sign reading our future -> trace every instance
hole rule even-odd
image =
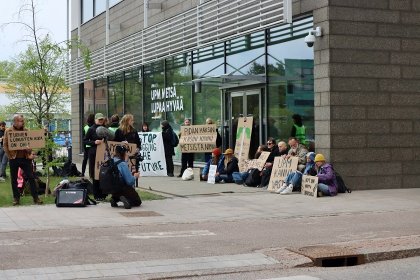
[[[194,153],[211,152],[216,146],[217,133],[215,124],[211,124],[209,125],[199,125],[181,126],[180,132],[181,136],[179,140],[181,152],[186,153]]]
[[[162,132],[139,132],[139,136],[141,140],[141,148],[140,152],[144,159],[140,164],[140,172],[142,177],[153,176],[167,176],[167,170],[165,158],[164,147],[163,143]]]
[[[151,113],[171,112],[178,111],[183,111],[183,100],[182,96],[177,96],[176,87],[174,86],[169,86],[171,87],[152,89],[151,92]]]
[[[41,148],[45,147],[45,130],[32,130],[30,131],[8,131],[8,146],[9,150],[13,150],[34,149]]]

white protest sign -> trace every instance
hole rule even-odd
[[[207,184],[208,183],[215,184],[215,177],[217,169],[217,165],[210,165],[208,176]]]
[[[316,198],[317,197],[317,193],[318,177],[314,176],[304,175],[302,177],[301,192],[302,194],[314,197]]]
[[[297,167],[299,158],[297,157],[291,157],[287,158],[283,156],[279,156],[281,157],[275,157],[272,168],[272,171],[269,184],[267,190],[271,191],[275,191],[280,188],[283,183],[286,176],[293,171],[297,170]]]
[[[140,152],[144,159],[140,164],[140,175],[144,177],[153,176],[167,176],[167,171],[166,164],[164,147],[163,143],[162,132],[139,132],[139,136],[142,143]]]

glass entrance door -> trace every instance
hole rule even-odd
[[[234,148],[237,129],[238,119],[240,117],[253,117],[253,123],[249,155],[249,158],[253,158],[258,147],[261,142],[261,131],[262,127],[261,120],[261,89],[253,89],[251,90],[233,91],[228,94],[229,101],[228,104],[227,116],[230,123],[230,129],[229,129],[232,133],[229,134],[229,147]]]

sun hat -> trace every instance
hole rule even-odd
[[[223,154],[228,155],[229,154],[233,154],[233,152],[234,154],[233,149],[229,148],[227,149],[226,150]]]
[[[317,154],[315,157],[315,161],[314,159],[315,162],[326,161],[324,155],[322,154]]]

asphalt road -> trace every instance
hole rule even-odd
[[[419,234],[420,230],[419,216],[420,210],[361,213],[335,216],[287,218],[247,219],[230,221],[154,224],[138,226],[79,228],[61,230],[17,231],[0,233],[0,270],[64,266],[83,264],[120,263],[139,261],[163,260],[244,254],[259,252],[286,247],[294,247],[387,237],[414,235]],[[339,268],[307,268],[281,269],[275,266],[252,266],[226,269],[226,268],[207,270],[196,274],[192,271],[172,273],[143,275],[138,279],[164,279],[168,277],[182,278],[187,275],[192,279],[260,279],[300,275],[309,275],[323,279],[420,279],[419,257],[395,261],[374,263],[362,266]],[[134,275],[126,278],[120,276],[112,279],[137,279]],[[203,274],[209,274],[209,276],[198,277]]]

